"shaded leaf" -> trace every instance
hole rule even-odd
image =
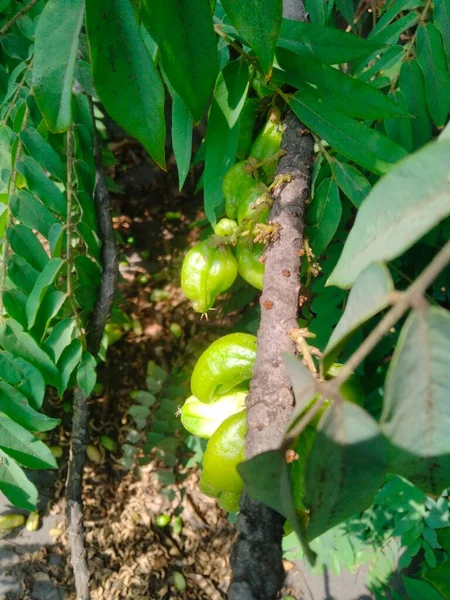
[[[44,344],[44,348],[49,354],[55,362],[58,362],[63,350],[70,344],[75,326],[75,321],[70,318],[58,322],[52,330]]]
[[[33,71],[33,84],[36,101],[49,129],[55,132],[60,132],[68,129],[72,121],[71,108],[71,101],[75,64],[78,48],[78,41],[84,17],[84,0],[49,0],[41,13],[36,30]]]
[[[62,396],[63,392],[67,389],[72,373],[74,372],[80,361],[82,356],[82,351],[83,351],[81,343],[78,339],[73,339],[69,345],[65,347],[58,361],[57,365],[60,376],[60,382],[57,387],[59,395]]]
[[[305,504],[310,510],[309,524],[306,533],[307,537],[310,541],[355,513],[365,510],[371,505],[375,494],[383,483],[387,467],[387,445],[379,430],[377,423],[367,412],[353,403],[342,401],[331,406],[321,422],[307,462],[305,481]]]
[[[293,356],[282,352],[281,357],[290,381],[294,395],[295,401],[295,407],[291,415],[290,424],[292,425],[303,412],[310,403],[316,394],[316,381],[310,372],[300,360]]]
[[[275,49],[282,22],[282,0],[222,0],[222,4],[234,26],[254,51],[260,62],[263,72],[269,77],[271,72]]]
[[[327,7],[326,0],[305,0],[305,7],[307,12],[308,12],[311,23],[319,25],[325,25],[327,12]]]
[[[39,308],[44,295],[50,285],[52,285],[62,266],[63,262],[61,258],[52,258],[47,264],[43,271],[39,275],[36,280],[32,290],[27,301],[26,309],[29,329],[34,325]]]
[[[331,65],[349,62],[362,57],[368,56],[383,47],[383,43],[373,42],[339,30],[318,25],[283,19],[278,45],[304,56],[312,55],[323,63]]]
[[[339,187],[358,209],[370,191],[372,186],[364,175],[357,169],[351,165],[336,160],[332,160],[330,164],[334,176]]]
[[[336,4],[338,9],[340,13],[344,18],[348,24],[352,24],[354,16],[354,9],[353,0],[336,0]]]
[[[28,431],[4,415],[0,415],[0,448],[19,463],[31,469],[42,469],[57,468],[57,463],[50,450],[47,446]]]
[[[16,224],[7,230],[7,238],[12,250],[26,260],[31,266],[39,271],[43,270],[49,261],[49,258],[41,243],[38,240],[33,232],[30,228],[20,224]]]
[[[448,434],[450,423],[450,413],[448,409],[448,400],[450,392],[450,373],[447,360],[450,350],[450,314],[443,309],[432,307],[421,313],[412,312],[402,329],[386,379],[382,423],[382,428],[392,445],[392,463],[395,471],[409,480],[429,495],[439,495],[450,483],[450,442]],[[404,415],[421,414],[421,419],[406,419]]]
[[[385,265],[376,263],[367,267],[358,277],[350,291],[344,313],[333,331],[325,350],[323,358],[324,369],[326,373],[343,347],[356,330],[372,317],[389,305],[390,301],[390,295],[394,289],[394,284],[389,271]]]
[[[165,167],[165,141],[164,90],[160,77],[142,39],[131,0],[111,0],[108,4],[108,10],[104,10],[103,0],[90,0],[86,7],[86,20],[91,56],[94,84],[99,96],[110,116],[130,134],[140,141],[159,166]]]
[[[413,151],[412,122],[408,119],[404,119],[394,118],[392,119],[387,119],[384,123],[385,130],[388,137],[396,142],[409,152]],[[397,90],[389,94],[389,97],[395,98],[398,105],[403,107],[407,112],[408,108],[408,105],[405,97],[401,90]]]
[[[445,597],[442,597],[432,585],[426,581],[413,578],[407,577],[403,575],[402,578],[406,591],[408,595],[408,600],[424,600],[426,597],[426,600],[445,600]],[[448,570],[448,565],[446,566],[447,570]]]
[[[179,95],[175,94],[173,97],[172,116],[172,138],[173,150],[177,164],[179,183],[179,189],[181,190],[183,186],[190,167],[192,148],[192,139],[193,119],[189,112],[185,103]]]
[[[12,505],[28,510],[35,510],[38,494],[36,487],[28,480],[23,471],[18,464],[0,449],[0,490],[6,497]]]
[[[437,28],[431,23],[418,26],[417,43],[417,61],[423,73],[425,81],[425,88],[427,103],[432,119],[437,126],[444,126],[448,117],[450,106],[450,79],[447,62],[441,36]]]
[[[65,293],[50,287],[44,294],[36,316],[35,322],[31,330],[31,332],[34,338],[41,341],[44,335],[51,323],[52,319],[56,317],[66,301],[67,297]]]
[[[29,405],[26,397],[12,386],[4,382],[0,381],[0,411],[9,417],[15,422],[24,427],[30,431],[47,431],[55,428],[60,423],[60,419],[54,419],[34,410]]]
[[[0,354],[0,376],[2,380],[11,385],[26,396],[33,408],[37,410],[41,407],[43,401],[45,390],[45,383],[41,374],[35,367],[20,357],[15,357],[11,353],[2,351]]]
[[[3,304],[7,314],[13,319],[17,321],[25,329],[27,325],[26,304],[28,296],[18,289],[17,288],[13,288],[3,293]]]
[[[11,196],[10,201],[10,207],[12,215],[25,225],[32,229],[36,230],[48,239],[50,230],[52,226],[59,223],[57,217],[32,195],[28,192],[24,190],[20,190]]]
[[[450,182],[448,178],[448,158],[450,151],[450,140],[429,145],[407,158],[377,183],[364,202],[357,214],[355,223],[347,238],[343,251],[335,268],[327,281],[327,285],[336,285],[343,288],[350,287],[361,272],[372,262],[388,261],[398,256],[414,244],[418,239],[450,213]]]
[[[143,23],[158,47],[161,64],[171,84],[187,106],[195,121],[200,120],[208,105],[218,71],[217,49],[212,17],[208,0],[168,0],[164,2],[151,2],[151,0],[144,0],[140,6]]]
[[[441,0],[433,4],[433,21],[437,28],[441,32],[447,58],[450,63],[450,0]]]
[[[26,294],[29,294],[32,290],[38,278],[39,272],[35,269],[24,259],[18,255],[14,254],[8,259],[7,268],[8,277],[12,283]]]
[[[83,393],[87,397],[89,397],[95,385],[97,377],[96,370],[97,364],[95,359],[88,351],[83,351],[80,363],[79,362],[77,373],[77,382]]]
[[[308,207],[306,221],[308,225],[305,231],[313,254],[317,257],[321,255],[332,240],[338,228],[342,214],[342,206],[337,185],[334,179],[328,178],[321,183]]]
[[[28,128],[20,133],[20,137],[26,149],[31,156],[54,177],[60,181],[65,181],[66,175],[66,171],[65,166],[58,153],[41,135],[36,129]]]
[[[386,3],[383,8],[383,11],[380,17],[368,35],[369,39],[373,38],[383,31],[402,11],[411,10],[420,6],[422,2],[419,0],[397,0],[390,3]]]
[[[362,123],[352,119],[335,109],[332,105],[328,104],[311,89],[305,89],[290,98],[290,106],[301,121],[314,132],[324,139],[337,150],[358,164],[376,173],[382,173],[389,169],[389,164],[397,161],[406,155],[406,151],[394,142]]]
[[[67,214],[66,200],[63,194],[59,189],[47,176],[41,166],[37,163],[35,159],[29,156],[23,156],[17,166],[18,171],[25,177],[28,187],[32,193],[36,195],[46,207],[58,215],[65,218]]]
[[[417,149],[429,141],[432,135],[432,126],[426,100],[426,92],[423,74],[416,59],[409,61],[405,61],[402,65],[399,80],[399,88],[405,96],[410,114],[414,117],[411,128],[413,149]]]

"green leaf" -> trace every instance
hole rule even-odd
[[[406,156],[406,151],[398,145],[378,132],[340,112],[321,98],[311,89],[305,89],[290,98],[290,106],[301,121],[315,133],[324,139],[338,151],[360,165],[376,173],[382,173],[389,169],[391,164]]]
[[[411,10],[420,6],[421,4],[421,0],[398,0],[384,5],[382,13],[376,24],[372,29],[368,35],[369,39],[373,38],[383,31],[402,11]]]
[[[354,7],[353,0],[336,0],[337,9],[347,22],[349,24],[353,24],[354,12]]]
[[[371,185],[365,176],[357,169],[351,165],[336,160],[332,160],[330,165],[337,184],[344,193],[358,209],[359,208],[371,189]]]
[[[283,71],[275,70],[274,78],[300,89],[307,87],[307,81],[317,87],[317,94],[328,99],[336,108],[351,116],[367,119],[384,119],[394,116],[408,116],[393,100],[371,85],[349,76],[338,70],[322,63],[311,57],[300,56],[281,47],[277,52],[277,59]]]
[[[24,332],[20,324],[12,319],[8,319],[0,325],[0,342],[4,349],[17,356],[21,357],[29,362],[39,370],[44,377],[47,384],[57,387],[59,379],[58,370],[47,354],[41,349],[35,341],[28,333]]]
[[[36,101],[49,129],[54,132],[61,132],[67,130],[72,122],[71,107],[72,88],[74,76],[75,62],[77,57],[79,36],[83,24],[84,10],[84,0],[49,0],[41,13],[36,30],[33,71],[33,84]]]
[[[437,534],[438,540],[439,543],[448,555],[450,556],[450,527],[446,527],[444,528],[439,530]]]
[[[311,540],[356,513],[363,511],[371,505],[375,494],[383,483],[387,467],[387,445],[379,430],[377,423],[367,412],[355,404],[345,401],[333,405],[327,412],[321,422],[307,462],[305,480],[305,504],[310,510],[307,538]]]
[[[43,347],[53,359],[57,363],[64,349],[69,345],[72,340],[72,336],[75,326],[75,322],[71,317],[58,322],[52,330]]]
[[[448,117],[450,106],[450,77],[448,71],[448,66],[441,36],[437,28],[431,23],[418,26],[417,43],[417,59],[424,76],[425,84],[426,97],[429,110],[434,123],[440,127],[445,125]]]
[[[351,34],[335,29],[313,24],[283,19],[278,45],[303,56],[313,56],[320,61],[326,64],[332,65],[350,62],[358,58],[365,57],[382,48],[384,43],[369,41]]]
[[[434,587],[425,581],[408,577],[403,575],[402,578],[408,596],[408,600],[445,600],[449,596],[444,597],[439,594]],[[448,571],[448,564],[446,568]]]
[[[66,177],[66,170],[64,164],[56,150],[46,141],[36,129],[29,128],[21,132],[20,137],[26,149],[30,155],[54,177],[60,181],[65,181]]]
[[[305,231],[309,241],[313,254],[317,257],[321,255],[332,240],[338,228],[342,214],[342,206],[337,185],[334,179],[328,178],[321,183],[308,207],[306,221],[308,225]]]
[[[450,63],[450,0],[441,0],[433,4],[433,21],[437,28],[441,32],[447,58]]]
[[[28,480],[23,471],[18,464],[0,449],[0,490],[6,497],[12,505],[31,511],[35,510],[38,496],[38,492],[35,486]]]
[[[423,574],[423,578],[431,583],[442,596],[444,600],[450,598],[450,561],[448,558],[447,561],[443,563],[437,565],[432,568],[425,570]],[[427,600],[430,596],[427,596]]]
[[[409,112],[414,118],[412,125],[412,137],[413,149],[417,149],[425,144],[431,139],[432,133],[432,127],[429,113],[426,101],[426,91],[424,77],[416,59],[409,61],[405,61],[402,65],[399,80],[399,88],[403,93],[407,102]]]
[[[65,347],[57,364],[60,376],[60,383],[57,387],[59,395],[62,396],[68,385],[72,374],[80,362],[82,355],[82,351],[83,351],[81,343],[78,339],[73,339],[68,346]]]
[[[29,297],[17,288],[13,288],[3,293],[3,304],[7,314],[19,323],[25,329],[27,325],[26,308],[26,302]]]
[[[260,62],[263,71],[269,78],[271,73],[275,49],[282,22],[282,0],[222,0],[222,4],[226,11],[233,25],[247,42],[249,46],[253,49]]]
[[[99,96],[110,116],[131,135],[140,141],[158,165],[165,168],[165,138],[164,91],[161,79],[148,52],[142,39],[131,0],[111,0],[108,4],[108,10],[105,10],[103,0],[90,0],[86,7],[86,20],[92,64],[94,83]]]
[[[36,230],[48,239],[50,230],[52,226],[59,223],[58,218],[31,194],[25,190],[20,190],[11,196],[10,201],[10,207],[12,215],[19,221],[30,228]]]
[[[14,285],[28,295],[33,288],[38,277],[39,272],[29,265],[27,261],[17,254],[13,254],[8,260],[7,265],[7,269],[8,277]]]
[[[15,460],[26,467],[33,469],[42,469],[57,468],[58,466],[55,459],[47,446],[28,431],[4,415],[0,415],[0,448]]]
[[[65,229],[60,222],[58,222],[53,224],[49,231],[48,238],[51,255],[54,259],[56,257],[60,257],[63,253],[66,246],[66,240],[67,238]]]
[[[343,251],[335,268],[328,279],[327,284],[347,288],[351,286],[361,272],[372,262],[389,261],[401,254],[450,213],[450,183],[448,177],[448,158],[450,151],[450,140],[430,144],[406,159],[377,183],[358,211],[354,225],[347,238]]]
[[[293,425],[308,405],[317,394],[316,381],[310,372],[300,360],[293,356],[282,352],[281,357],[291,384],[295,399],[295,406],[290,419],[290,424]]]
[[[0,411],[9,417],[15,422],[31,431],[47,431],[55,428],[60,423],[60,419],[54,419],[34,410],[29,405],[26,397],[12,386],[4,382],[0,381]]]
[[[62,258],[52,258],[37,278],[36,281],[27,301],[26,309],[29,329],[34,325],[39,308],[44,295],[49,287],[52,285],[62,266],[63,262]]]
[[[329,368],[341,350],[355,331],[371,318],[389,305],[390,295],[394,289],[394,283],[387,267],[382,264],[375,263],[367,267],[358,277],[350,291],[344,313],[333,331],[324,352],[323,361],[325,373]]]
[[[325,25],[327,14],[327,9],[326,0],[305,0],[305,7],[307,12],[308,12],[311,23],[319,25]]]
[[[382,428],[392,445],[391,460],[396,473],[402,475],[429,495],[440,495],[450,482],[450,442],[448,434],[450,423],[450,413],[448,409],[448,399],[450,391],[450,372],[448,368],[447,357],[450,350],[450,313],[440,308],[432,307],[422,312],[412,312],[402,329],[388,373],[386,380],[382,422]],[[404,419],[408,415],[421,414],[420,419]]]
[[[236,60],[227,64],[219,75],[214,92],[213,102],[210,111],[206,136],[205,166],[203,175],[205,214],[213,226],[216,222],[216,210],[223,206],[222,184],[224,175],[234,163],[238,144],[239,132],[239,125],[238,118],[245,102],[249,84],[248,77],[248,66],[243,60]]]
[[[156,401],[156,397],[151,393],[147,391],[143,390],[135,390],[130,393],[130,397],[137,402],[145,406],[150,407],[154,405]]]
[[[2,380],[16,388],[17,390],[25,395],[34,409],[39,410],[42,404],[45,392],[45,383],[41,374],[35,367],[20,357],[15,357],[11,353],[2,351],[0,354],[0,376]]]
[[[193,120],[186,105],[182,99],[178,94],[174,94],[173,98],[172,113],[172,140],[173,150],[177,164],[179,181],[179,189],[181,190],[183,186],[190,167],[192,148],[192,138]]]
[[[28,227],[20,224],[16,224],[7,230],[7,238],[12,250],[23,258],[34,268],[39,271],[43,270],[49,261],[49,258],[41,243],[38,240],[32,230]]]
[[[29,190],[41,200],[44,205],[58,215],[67,218],[67,211],[66,200],[63,194],[55,184],[48,178],[40,165],[31,156],[24,156],[17,165],[17,169],[25,177]]]
[[[143,23],[158,47],[161,64],[171,84],[187,106],[195,121],[198,122],[207,108],[218,72],[217,49],[209,0],[168,0],[164,2],[155,2],[144,0],[140,5]]]
[[[412,133],[412,122],[408,119],[393,118],[385,120],[384,125],[385,130],[388,137],[396,142],[409,152],[412,152],[413,148]],[[389,93],[389,97],[395,98],[395,100],[399,106],[403,107],[407,112],[408,108],[408,104],[404,95],[401,90],[396,90],[396,91]]]
[[[97,364],[95,359],[88,351],[83,351],[82,357],[77,370],[77,382],[83,393],[87,397],[89,397],[95,385],[97,377],[96,370]]]
[[[396,44],[401,34],[415,25],[418,20],[418,14],[415,12],[409,12],[386,27],[380,32],[373,36],[368,38],[374,43],[378,42],[382,44],[391,45]]]
[[[278,450],[271,450],[258,455],[249,460],[238,465],[238,470],[244,481],[246,491],[249,497],[265,504],[286,517],[296,533],[305,553],[311,564],[314,564],[316,556],[307,543],[303,526],[300,521],[293,502],[293,495],[289,473],[284,454]]]

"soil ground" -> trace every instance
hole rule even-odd
[[[120,136],[109,145],[118,163],[109,167],[109,176],[124,192],[113,194],[114,222],[121,250],[120,308],[135,323],[110,350],[98,377],[104,389],[91,400],[91,443],[102,452],[99,464],[89,461],[85,470],[84,495],[88,558],[92,573],[92,600],[132,599],[137,600],[220,600],[225,598],[230,576],[228,557],[235,529],[213,500],[198,491],[198,467],[188,468],[180,455],[180,449],[186,452],[180,429],[170,433],[181,442],[174,463],[168,466],[158,452],[148,450],[141,465],[136,457],[131,468],[123,467],[121,446],[133,440],[139,447],[152,427],[151,419],[144,430],[138,432],[128,410],[134,403],[129,392],[145,388],[147,361],[152,360],[168,372],[189,370],[202,349],[237,321],[239,312],[216,312],[208,321],[200,319],[190,308],[179,287],[179,271],[185,250],[198,238],[200,230],[194,223],[202,217],[199,198],[192,193],[194,177],[182,192],[178,192],[175,165],[170,160],[168,173],[163,173],[154,166],[135,142]],[[67,464],[70,417],[63,409],[69,405],[54,400],[50,409],[63,418],[62,426],[47,441],[62,448],[59,472],[32,473],[41,491],[40,509],[43,519],[41,528],[33,534],[22,528],[0,538],[0,600],[75,600],[64,522],[64,484]],[[299,600],[367,600],[371,598],[364,585],[365,573],[331,576],[311,576],[303,565],[286,564],[288,575],[286,592]],[[101,448],[98,437],[105,433],[119,442],[118,452],[108,453]],[[172,523],[162,528],[156,524],[157,516],[181,517],[181,530]],[[13,512],[0,498],[0,513]],[[182,329],[179,337],[173,334],[173,323]]]

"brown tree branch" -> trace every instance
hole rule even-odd
[[[85,533],[83,522],[82,482],[88,436],[88,422],[89,418],[88,399],[80,389],[76,388],[74,394],[72,431],[66,490],[68,531],[72,565],[74,573],[77,600],[90,600],[89,581],[89,571],[86,558]],[[110,199],[102,162],[101,149],[95,127],[91,102],[91,113],[94,125],[94,150],[96,169],[96,183],[94,197],[99,238],[102,244],[101,256],[102,274],[97,302],[89,320],[86,337],[88,350],[94,357],[98,354],[104,329],[109,317],[116,290],[118,277],[117,253],[110,211]]]
[[[249,459],[260,453],[280,447],[294,404],[294,399],[289,379],[280,357],[283,352],[296,353],[296,346],[288,333],[297,326],[300,286],[300,257],[302,252],[305,204],[308,193],[313,150],[313,140],[311,136],[302,134],[303,126],[292,113],[288,112],[284,121],[285,128],[281,147],[286,153],[279,161],[276,175],[291,175],[291,181],[276,188],[273,193],[274,203],[269,219],[279,226],[279,237],[268,246],[265,255],[265,271],[261,301],[261,319],[258,335],[257,356],[246,404],[247,410],[246,458]],[[244,493],[237,522],[239,537],[233,549],[231,560],[233,577],[229,592],[229,600],[274,600],[282,586],[284,575],[282,564],[281,542],[284,518],[264,505],[252,500]]]

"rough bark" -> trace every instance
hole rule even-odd
[[[74,573],[77,600],[90,600],[89,579],[89,570],[86,558],[85,533],[83,522],[82,482],[88,436],[88,424],[89,416],[88,399],[80,389],[76,388],[74,392],[72,430],[66,489],[66,513],[68,524],[68,534],[71,553],[71,560]],[[110,199],[106,183],[98,137],[95,134],[94,149],[96,168],[96,184],[94,198],[99,238],[102,244],[101,254],[102,272],[97,302],[89,320],[86,336],[87,349],[94,357],[98,354],[104,329],[109,317],[116,290],[118,277],[117,253],[110,211]]]
[[[300,257],[303,241],[305,203],[308,193],[313,150],[313,141],[310,135],[304,135],[302,125],[292,113],[288,112],[284,122],[285,128],[281,148],[287,152],[279,161],[277,175],[288,174],[293,177],[289,183],[283,184],[274,191],[274,203],[269,219],[280,226],[278,238],[267,247],[265,255],[265,271],[261,301],[261,319],[258,335],[257,357],[247,400],[247,430],[245,450],[247,459],[266,451],[280,447],[293,407],[294,400],[289,380],[280,358],[282,352],[296,353],[296,348],[289,335],[289,331],[297,326],[300,285]],[[284,519],[278,513],[251,499],[244,492],[237,522],[238,538],[232,551],[231,562],[233,576],[228,595],[230,600],[275,600],[283,584],[284,574],[281,559],[281,540]]]

